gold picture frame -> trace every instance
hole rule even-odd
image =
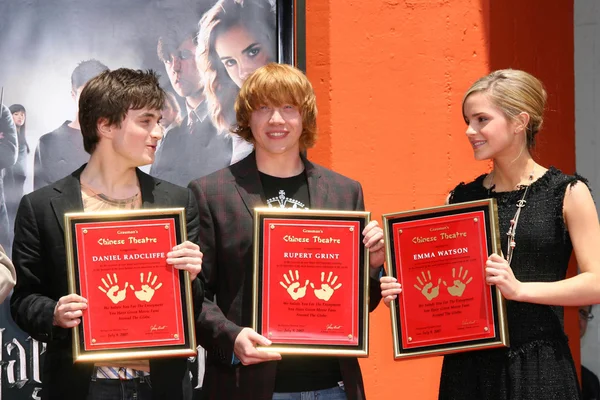
[[[324,355],[368,357],[369,295],[369,253],[362,242],[362,231],[370,220],[370,213],[365,211],[300,210],[271,208],[255,208],[254,213],[254,255],[252,328],[272,341],[272,345],[258,350],[272,351],[284,354]]]
[[[88,308],[83,311],[82,323],[72,329],[72,341],[74,362],[104,362],[113,360],[192,356],[196,354],[195,324],[190,274],[166,264],[166,255],[174,246],[187,240],[185,208],[165,208],[144,210],[66,213],[64,217],[69,292],[78,294],[88,299]]]
[[[490,253],[501,254],[496,199],[481,200],[387,214],[383,215],[384,234],[386,241],[386,260],[389,276],[396,278],[404,290],[390,305],[395,359],[440,355],[509,345],[505,301],[499,289],[485,283],[485,263]]]

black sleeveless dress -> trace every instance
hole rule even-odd
[[[581,399],[574,364],[563,328],[563,307],[558,307],[511,301],[506,301],[510,348],[505,348],[475,351],[445,356],[442,371],[439,396],[439,400],[562,400]],[[563,201],[567,187],[579,180],[588,183],[579,176],[567,176],[552,166],[543,176],[531,184],[526,199],[526,204],[521,212],[516,233],[516,244],[511,265],[516,278],[523,282],[551,282],[565,279],[572,248],[572,244],[563,219]],[[483,186],[484,174],[471,183],[458,185],[451,194],[450,203],[456,203],[493,197],[497,199],[502,250],[506,254],[507,236],[510,221],[516,211],[516,204],[523,196],[524,188],[510,192],[490,192]]]

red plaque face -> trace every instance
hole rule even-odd
[[[360,242],[360,224],[355,221],[328,221],[292,220],[265,218],[263,222],[264,235],[262,280],[263,284],[262,323],[262,333],[275,343],[316,344],[337,344],[347,346],[352,346],[358,343],[359,276]]]
[[[118,359],[146,359],[154,357],[194,355],[195,351],[194,316],[192,306],[190,280],[186,274],[166,263],[167,255],[173,247],[186,239],[184,209],[169,209],[141,210],[111,213],[72,213],[66,215],[65,222],[69,277],[69,290],[80,295],[88,300],[88,308],[83,311],[82,323],[73,332],[73,351],[75,362],[102,361]]]
[[[495,218],[495,204],[487,200],[470,207],[455,205],[384,216],[388,249],[388,264],[392,265],[391,272],[402,285],[403,291],[394,304],[393,310],[396,358],[439,353],[443,354],[484,347],[496,347],[504,345],[505,324],[501,320],[503,303],[498,303],[499,293],[485,282],[485,263],[489,255],[497,249],[497,222]]]
[[[265,349],[286,353],[309,354],[330,354],[366,356],[368,352],[368,256],[362,241],[362,231],[368,222],[368,212],[285,211],[259,208],[255,212],[255,296],[254,329],[272,341],[273,345]]]
[[[485,284],[484,264],[488,254],[485,226],[485,214],[481,211],[452,216],[431,218],[392,224],[393,228],[397,252],[396,259],[399,263],[398,276],[405,289],[399,300],[400,312],[403,327],[402,334],[403,347],[408,348],[426,345],[447,344],[494,337],[493,305],[490,291]]]
[[[91,350],[161,346],[165,344],[180,344],[184,342],[182,309],[174,306],[181,303],[180,282],[179,276],[166,261],[166,255],[176,244],[174,219],[157,219],[150,221],[75,223],[81,295],[88,300],[88,309],[84,311],[83,319],[84,345],[86,349]]]

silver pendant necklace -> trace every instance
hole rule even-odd
[[[528,190],[532,183],[534,178],[535,166],[529,176],[529,184],[525,186],[525,190],[521,199],[517,201],[516,205],[517,209],[513,218],[510,221],[509,231],[505,234],[508,236],[506,258],[510,266],[512,259],[514,250],[516,246],[516,230],[518,223],[521,211],[526,205],[526,200],[525,200]],[[493,187],[493,180],[494,176],[492,175],[488,191],[490,194]]]

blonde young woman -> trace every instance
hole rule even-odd
[[[585,180],[579,176],[566,175],[554,167],[547,168],[537,163],[530,154],[535,137],[541,129],[546,98],[546,93],[540,81],[526,72],[515,70],[498,70],[478,80],[464,95],[462,109],[467,128],[466,134],[477,160],[493,160],[493,170],[469,183],[461,183],[448,195],[449,204],[491,197],[497,199],[503,255],[491,254],[485,265],[487,283],[498,287],[507,301],[507,307],[510,347],[448,355],[444,359],[438,399],[559,400],[580,399],[580,393],[573,361],[563,327],[563,307],[600,303],[600,230],[596,209]],[[401,293],[400,285],[388,276],[381,279],[382,296],[387,305]],[[582,274],[565,280],[570,255],[574,249]]]
[[[220,0],[201,18],[198,40],[197,64],[204,81],[204,91],[208,104],[209,114],[218,130],[228,132],[235,121],[234,103],[242,83],[254,70],[275,60],[276,54],[276,20],[274,0]]]

